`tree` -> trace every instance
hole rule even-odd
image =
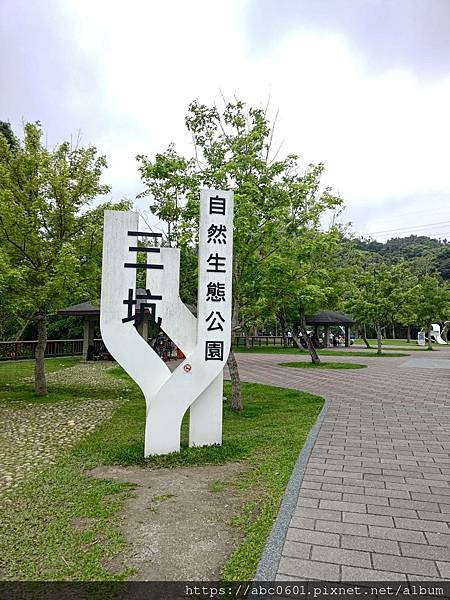
[[[8,144],[9,148],[13,151],[17,149],[18,145],[18,141],[13,131],[9,122],[0,121],[0,135],[4,136]]]
[[[428,275],[420,279],[415,299],[415,308],[418,324],[426,328],[428,337],[428,348],[432,351],[431,331],[433,322],[440,322],[448,319],[450,312],[450,291],[448,285],[443,282],[437,275]]]
[[[293,338],[298,347],[302,349],[301,343],[295,331],[297,325],[306,343],[313,363],[320,364],[320,359],[312,342],[307,333],[306,314],[315,312],[335,302],[335,295],[338,272],[335,266],[335,260],[340,238],[339,228],[332,227],[327,231],[320,230],[320,221],[318,217],[315,223],[311,223],[292,238],[285,238],[284,243],[265,265],[262,283],[262,297],[258,305],[261,312],[269,318],[278,318],[284,329],[288,324],[293,332]]]
[[[417,278],[412,274],[405,262],[394,265],[388,265],[384,263],[372,263],[355,270],[352,288],[352,295],[347,302],[347,306],[353,317],[360,323],[374,326],[377,336],[377,353],[381,355],[382,337],[382,327],[395,321],[403,322],[411,319],[411,299],[416,290]]]
[[[142,180],[147,185],[144,193],[152,197],[151,211],[166,224],[166,241],[170,244],[195,247],[198,238],[199,190],[203,187],[232,190],[235,197],[232,332],[245,328],[245,317],[256,302],[260,292],[261,268],[284,243],[286,235],[294,235],[295,231],[332,205],[340,205],[340,200],[333,197],[329,189],[319,190],[323,164],[311,165],[301,173],[298,156],[291,155],[279,160],[272,150],[274,130],[264,109],[247,106],[238,100],[226,104],[221,112],[216,106],[209,107],[196,101],[190,104],[186,120],[187,129],[193,140],[194,157],[187,159],[177,154],[173,145],[152,160],[143,155],[138,156]],[[238,370],[233,350],[228,358],[233,390],[232,407],[237,410],[242,410]]]
[[[9,292],[6,301],[25,322],[33,319],[37,322],[38,340],[35,357],[35,390],[38,395],[45,395],[47,390],[44,366],[44,358],[47,336],[47,316],[66,303],[77,289],[79,293],[89,291],[91,278],[91,269],[89,245],[93,248],[94,244],[89,242],[90,219],[81,213],[94,198],[109,191],[109,187],[99,182],[107,162],[103,156],[98,156],[95,147],[83,148],[73,147],[66,141],[51,151],[42,145],[42,130],[39,123],[27,123],[24,129],[24,139],[13,148],[5,135],[0,134],[0,253],[7,266],[7,276],[14,281],[14,289],[9,283]]]

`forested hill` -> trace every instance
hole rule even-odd
[[[450,240],[444,239],[436,239],[425,236],[420,236],[412,235],[408,237],[392,238],[384,243],[373,240],[361,239],[356,241],[356,246],[362,250],[376,253],[382,257],[385,262],[396,262],[402,259],[415,262],[417,267],[420,271],[427,272],[435,271],[439,272],[444,279],[450,279]]]

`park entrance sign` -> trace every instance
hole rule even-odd
[[[186,410],[190,408],[189,431],[189,446],[219,445],[222,441],[222,405],[223,371],[230,350],[231,336],[233,230],[233,193],[216,190],[202,190],[200,194],[200,223],[199,230],[197,319],[180,300],[179,285],[180,253],[178,248],[160,247],[157,241],[162,235],[139,231],[139,215],[133,212],[105,211],[100,324],[103,341],[111,354],[139,386],[144,394],[147,408],[145,434],[145,456],[180,451],[180,425]],[[138,332],[137,327],[147,313],[187,357],[172,373],[168,367]],[[136,292],[136,273],[139,268],[146,271],[146,294]],[[145,257],[144,262],[137,259],[138,253]],[[139,244],[141,238],[145,243]]]

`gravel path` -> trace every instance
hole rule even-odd
[[[122,401],[115,392],[116,399],[96,399],[80,397],[75,401],[64,401],[48,404],[39,404],[27,402],[0,403],[0,494],[5,493],[18,485],[28,475],[40,467],[53,463],[59,452],[71,446],[85,435],[94,430],[97,425],[111,416],[113,412]],[[123,381],[107,374],[107,369],[112,367],[110,363],[82,363],[48,375],[48,384],[92,386],[98,390],[125,389],[126,385]]]

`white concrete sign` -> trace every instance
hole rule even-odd
[[[194,446],[220,444],[222,440],[222,402],[223,370],[230,350],[231,332],[233,230],[233,192],[202,190],[200,197],[200,211],[197,318],[184,305],[179,296],[179,278],[180,254],[178,249],[152,246],[138,246],[138,239],[148,240],[158,235],[138,231],[138,213],[117,211],[105,211],[100,325],[103,340],[109,352],[136,382],[144,393],[147,409],[145,436],[145,456],[180,451],[180,425],[186,410],[190,407],[189,445]],[[140,335],[135,326],[143,317],[145,310],[149,311],[152,319],[182,351],[186,357],[172,374],[164,362]],[[142,268],[147,272],[145,294],[136,294],[136,271]],[[138,262],[136,253],[145,253],[146,263]]]

